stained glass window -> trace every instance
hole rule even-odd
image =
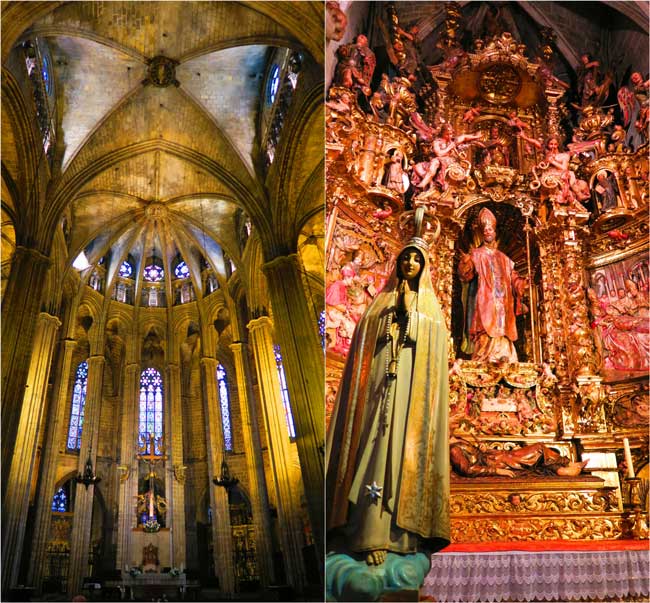
[[[188,278],[190,274],[188,266],[185,262],[181,260],[178,264],[175,269],[175,274],[178,279],[183,279]]]
[[[164,275],[164,271],[162,267],[154,263],[153,263],[145,267],[144,272],[144,280],[151,282],[159,282],[163,280]]]
[[[282,357],[279,345],[275,345],[274,348],[276,363],[280,384],[281,394],[285,411],[285,416],[290,437],[294,439],[296,435],[294,425],[287,386]]]
[[[274,65],[271,70],[267,86],[267,104],[273,106],[271,120],[268,127],[267,139],[265,145],[266,150],[265,163],[266,170],[273,163],[277,146],[279,142],[285,119],[292,100],[293,93],[297,86],[302,64],[302,57],[300,53],[292,52],[287,59],[286,66],[281,73],[280,65]]]
[[[218,364],[217,371],[217,380],[219,391],[220,405],[223,430],[224,446],[227,451],[232,451],[232,436],[230,416],[230,406],[227,379],[224,367],[220,364]]]
[[[280,69],[277,64],[273,66],[270,78],[269,77],[268,100],[269,104],[273,104],[275,101],[279,87],[280,79]]]
[[[47,94],[51,94],[51,84],[50,75],[49,62],[48,57],[44,54],[42,62],[42,75],[46,90]]]
[[[36,107],[37,119],[43,142],[43,149],[46,156],[51,160],[54,140],[54,125],[47,97],[52,92],[52,80],[50,72],[49,61],[44,53],[38,52],[34,42],[27,40],[23,45],[28,75],[32,84],[32,90]]]
[[[162,378],[160,372],[153,368],[147,368],[141,372],[140,389],[139,420],[139,432],[141,440],[144,438],[148,443],[150,433],[153,433],[156,439],[155,454],[162,455],[159,444],[161,438],[163,434],[163,387]]]
[[[67,445],[67,450],[79,450],[81,446],[81,441],[87,385],[88,365],[85,360],[78,365],[73,391]]]
[[[325,349],[326,343],[326,333],[325,329],[326,325],[326,315],[325,310],[322,310],[319,316],[318,323],[319,335],[320,333],[322,347]]]
[[[53,496],[51,510],[54,512],[69,512],[69,499],[65,487],[60,487]]]
[[[126,278],[127,278],[131,277],[133,270],[132,266],[131,265],[128,261],[124,261],[121,265],[119,269],[119,276]]]

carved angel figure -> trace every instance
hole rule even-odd
[[[627,129],[624,142],[629,147],[634,150],[643,145],[648,138],[648,126],[650,107],[649,92],[650,84],[650,80],[643,81],[642,75],[638,72],[634,72],[630,78],[630,82],[631,86],[624,86],[620,88],[617,94],[618,101],[623,115],[623,126]]]
[[[368,46],[368,40],[365,35],[361,34],[357,36],[355,43],[340,46],[337,51],[338,57],[338,62],[336,70],[335,79],[336,83],[350,89],[360,89],[365,96],[369,96],[371,92],[370,85],[376,64],[376,60],[374,52]]]

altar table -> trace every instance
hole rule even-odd
[[[187,580],[184,573],[177,576],[173,576],[168,573],[145,573],[135,576],[124,573],[121,580],[106,581],[104,586],[118,588],[120,591],[122,601],[126,598],[128,593],[129,600],[134,600],[137,593],[139,599],[144,593],[148,592],[157,591],[170,593],[174,592],[179,594],[181,599],[185,599],[185,594],[188,587],[194,586],[193,582]]]
[[[570,550],[561,545],[554,547],[552,543],[536,542],[537,547],[547,545],[547,550],[519,550],[467,551],[472,545],[464,545],[465,550],[454,550],[453,545],[448,552],[442,552],[432,556],[432,565],[420,593],[438,602],[559,601],[575,601],[588,598],[601,600],[627,597],[639,600],[649,595],[650,555],[647,542],[637,542],[627,548],[619,542],[617,550],[611,550],[614,546],[601,546],[606,543],[591,543],[593,550]]]

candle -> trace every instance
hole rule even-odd
[[[623,439],[625,459],[627,466],[627,477],[631,479],[635,478],[635,476],[630,446],[628,438]]]
[[[153,495],[154,494],[150,493],[149,504],[149,518],[152,519],[153,519],[154,515],[154,506]]]

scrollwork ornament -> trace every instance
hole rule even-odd
[[[498,493],[487,493],[453,494],[450,501],[450,511],[454,514],[505,513],[550,513],[569,512],[573,513],[590,512],[607,512],[612,510],[612,501],[607,493],[563,492],[524,493],[520,494],[504,492]]]
[[[453,542],[493,542],[516,541],[560,540],[600,540],[621,538],[624,527],[622,517],[603,517],[569,518],[556,517],[540,518],[532,518],[521,516],[513,518],[469,519],[462,518],[452,519],[451,528],[451,538]]]

